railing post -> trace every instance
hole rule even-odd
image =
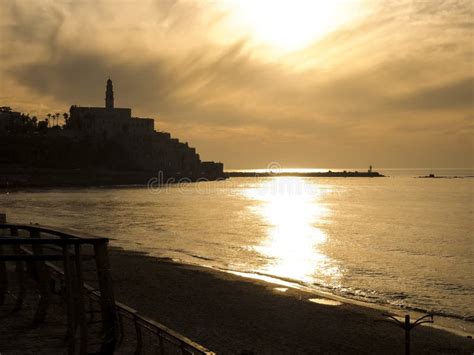
[[[410,332],[411,328],[410,319],[410,315],[405,315],[405,324],[404,322],[405,330],[405,355],[410,355]]]
[[[20,260],[16,262],[16,267],[17,279],[19,287],[19,291],[15,305],[14,310],[20,309],[23,304],[24,298],[26,293],[25,282],[25,274],[24,270],[23,261]],[[10,233],[12,237],[18,237],[18,228],[11,228]],[[13,248],[14,252],[19,255],[22,253],[20,245],[14,245]]]
[[[142,353],[143,340],[142,335],[141,328],[138,322],[138,318],[136,314],[137,313],[133,314],[133,318],[136,334],[136,345],[135,354],[138,355]]]
[[[5,302],[5,296],[8,290],[8,279],[6,266],[6,262],[4,261],[0,261],[0,305],[3,305]],[[4,254],[3,253],[3,247],[0,243],[0,255]]]
[[[84,296],[84,287],[82,271],[81,258],[81,248],[80,244],[75,244],[75,274],[74,272],[75,280],[75,307],[76,319],[75,342],[80,354],[87,354],[87,331],[85,315]]]
[[[25,277],[24,262],[20,260],[16,262],[16,266],[15,271],[17,275],[17,279],[19,290],[18,288],[18,292],[17,299],[15,305],[14,310],[18,310],[22,307],[26,293],[25,281]],[[15,245],[13,249],[16,254],[20,255],[22,252],[21,248],[19,245]]]
[[[158,333],[159,343],[159,348],[160,352],[159,353],[160,355],[164,355],[165,354],[163,338],[160,333]]]
[[[74,300],[73,279],[72,281],[73,273],[73,266],[71,262],[71,258],[68,245],[64,245],[63,250],[64,279],[66,290],[67,316],[67,323],[68,327],[67,331],[68,351],[69,354],[74,354],[75,347],[74,338],[74,333],[76,324],[75,315]]]
[[[101,295],[100,300],[102,312],[104,337],[101,350],[101,353],[106,354],[113,354],[115,348],[117,337],[117,318],[115,301],[109,263],[107,247],[107,241],[94,244],[95,258],[99,284],[99,288]]]
[[[40,295],[40,301],[39,299],[37,310],[34,316],[34,323],[39,323],[43,322],[46,316],[47,310],[49,306],[50,292],[49,288],[50,280],[49,273],[43,261],[37,261],[34,263],[38,279],[38,287]],[[32,245],[32,250],[34,255],[43,255],[43,250],[42,246],[38,244]],[[30,238],[40,238],[40,232],[35,230],[30,230]]]

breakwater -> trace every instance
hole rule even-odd
[[[228,171],[224,173],[226,177],[276,177],[280,176],[284,177],[288,176],[301,177],[385,177],[384,175],[374,171],[367,171],[363,172],[355,171],[332,171],[330,170],[326,172],[274,172],[270,171],[266,172],[235,171]]]

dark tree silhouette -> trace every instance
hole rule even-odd
[[[69,114],[67,113],[63,113],[64,125],[66,127],[68,127],[69,119]]]

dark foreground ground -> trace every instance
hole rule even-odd
[[[140,253],[128,252],[112,248],[111,261],[115,285],[116,298],[212,350],[221,354],[240,354],[244,351],[250,351],[256,354],[316,354],[320,353],[341,354],[404,354],[404,334],[402,330],[389,324],[377,322],[381,317],[382,311],[346,303],[337,306],[316,304],[308,301],[314,294],[292,289],[282,292],[275,289],[278,285],[246,279],[209,269],[175,263]],[[472,354],[474,350],[474,340],[430,327],[421,326],[412,331],[412,354]]]

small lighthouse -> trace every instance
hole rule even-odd
[[[114,107],[114,99],[112,79],[111,81],[110,77],[107,81],[105,99],[105,107],[108,109],[113,109]]]

